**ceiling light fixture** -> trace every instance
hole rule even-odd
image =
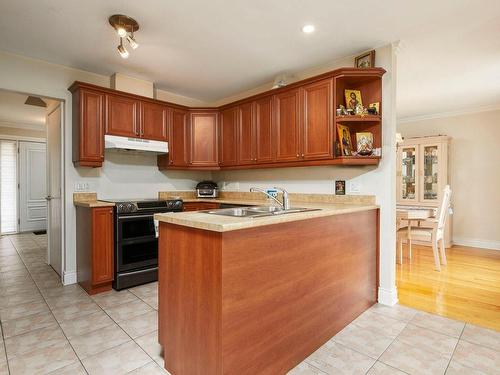
[[[139,45],[135,39],[133,33],[125,38],[127,39],[127,40],[132,48],[132,49],[136,49],[140,46]]]
[[[306,25],[302,27],[302,31],[305,33],[311,33],[315,31],[315,26],[310,24],[308,25]]]
[[[120,43],[118,47],[117,48],[121,57],[124,59],[127,59],[129,57],[129,53],[125,47],[123,45],[123,38],[120,38]]]
[[[120,43],[117,48],[119,52],[121,57],[125,59],[129,57],[129,53],[123,44],[123,39],[125,38],[134,50],[138,48],[139,44],[134,36],[134,32],[139,31],[139,25],[136,20],[132,18],[125,15],[113,15],[108,18],[110,24],[115,30],[120,38]]]

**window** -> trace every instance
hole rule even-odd
[[[17,146],[17,141],[5,140],[0,140],[0,214],[1,218],[0,223],[0,231],[2,234],[16,232],[17,230]]]

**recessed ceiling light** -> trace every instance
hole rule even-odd
[[[302,27],[302,31],[305,33],[311,33],[315,31],[315,26],[310,24],[308,25],[306,25]]]

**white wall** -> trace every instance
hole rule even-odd
[[[454,210],[453,219],[453,243],[468,246],[491,248],[500,250],[500,196],[499,192],[500,180],[500,154],[498,150],[498,141],[500,137],[500,109],[497,110],[443,117],[439,117],[425,120],[398,123],[398,130],[405,137],[425,136],[443,134],[451,137],[449,171],[450,183],[452,190],[452,202]]]
[[[96,190],[99,196],[107,195],[123,197],[127,196],[142,197],[156,196],[157,192],[172,187],[180,189],[191,189],[196,181],[207,176],[207,173],[177,172],[160,173],[154,166],[156,162],[153,157],[126,159],[132,163],[136,162],[145,168],[138,172],[138,166],[121,164],[114,156],[107,156],[108,162],[103,169],[74,168],[71,159],[71,142],[72,138],[71,127],[71,95],[67,88],[76,80],[82,81],[106,87],[110,86],[110,78],[105,76],[8,53],[0,52],[0,89],[39,95],[64,101],[64,124],[63,134],[65,146],[64,153],[64,176],[65,194],[64,213],[65,229],[63,242],[66,250],[63,261],[64,279],[74,281],[76,277],[75,210],[72,201],[73,190],[76,181],[89,182]],[[178,104],[186,104],[179,100]]]
[[[378,167],[352,167],[338,166],[295,168],[263,169],[217,172],[213,174],[214,179],[219,182],[219,186],[226,185],[225,190],[235,190],[246,191],[253,186],[265,187],[273,185],[285,188],[291,192],[306,193],[333,193],[334,189],[333,184],[333,179],[346,179],[348,192],[350,183],[359,184],[360,194],[375,195],[377,202],[380,206],[380,227],[381,235],[380,250],[381,258],[379,300],[387,304],[394,304],[397,300],[397,294],[395,284],[395,175],[396,156],[395,143],[396,115],[395,107],[396,85],[396,48],[389,45],[376,50],[376,64],[388,70],[383,79],[383,141],[383,157]],[[344,66],[352,66],[353,56],[309,71],[294,75],[297,80],[302,79]],[[230,99],[238,99],[246,95],[239,94]],[[253,90],[248,93],[257,94],[260,90]],[[269,88],[265,84],[260,91]],[[224,100],[219,103],[228,102]]]
[[[25,128],[6,126],[2,126],[2,123],[0,123],[0,139],[2,136],[6,136],[12,139],[13,138],[17,139],[18,138],[35,138],[46,139],[46,132],[43,130],[25,129]]]
[[[99,198],[156,198],[159,191],[178,190],[193,190],[198,182],[204,179],[211,179],[210,172],[184,171],[159,171],[156,162],[156,156],[151,154],[139,154],[126,151],[106,150],[105,160],[102,168],[80,168],[76,169],[79,181],[89,182],[91,191],[97,191]]]

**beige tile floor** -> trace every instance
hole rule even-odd
[[[77,285],[62,286],[56,273],[45,263],[47,237],[28,234],[0,237],[0,375],[39,374],[168,374],[163,368],[161,348],[157,342],[157,282],[119,292],[113,291],[90,297]],[[375,304],[288,374],[290,375],[323,374],[468,374],[500,374],[500,333],[401,306],[390,307]]]

